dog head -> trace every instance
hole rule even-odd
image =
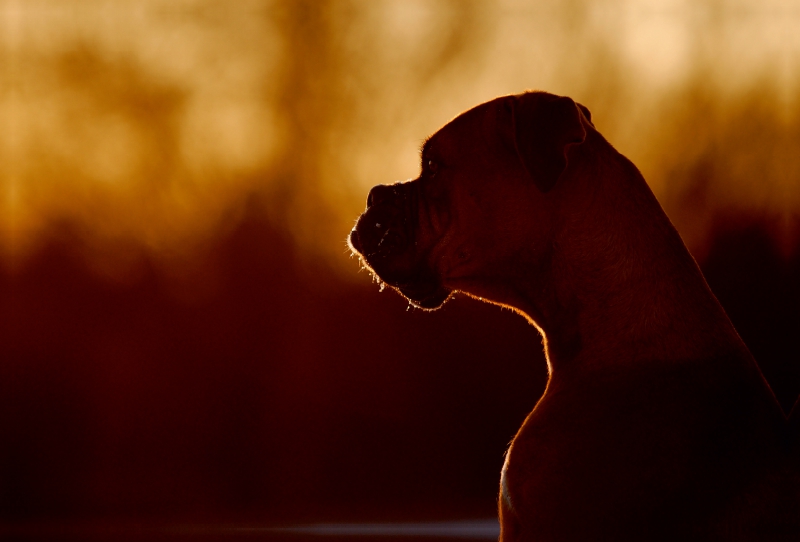
[[[508,274],[515,274],[521,254],[547,254],[552,214],[548,200],[567,168],[570,148],[583,142],[591,122],[588,110],[569,99],[541,92],[530,92],[521,95],[502,97],[478,106],[458,116],[428,139],[421,149],[421,174],[415,179],[390,185],[376,185],[368,195],[366,208],[349,237],[349,246],[380,280],[396,289],[415,306],[425,309],[437,309],[456,290],[479,296],[484,295],[482,285],[508,283]]]

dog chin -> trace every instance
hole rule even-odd
[[[395,287],[414,307],[426,310],[435,310],[441,307],[445,302],[449,300],[452,295],[452,291],[444,288],[439,287],[431,291],[424,292],[407,288]]]

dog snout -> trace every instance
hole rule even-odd
[[[408,246],[409,232],[409,218],[410,186],[405,183],[396,183],[392,185],[377,185],[371,189],[367,198],[367,207],[350,236],[350,246],[361,254],[367,257],[394,257],[404,252]]]
[[[367,199],[367,209],[382,203],[391,203],[393,199],[397,199],[397,190],[395,186],[389,186],[380,184],[372,188],[369,193]]]
[[[406,219],[404,211],[392,205],[374,205],[369,208],[357,225],[355,232],[357,239],[353,245],[361,249],[362,254],[369,255],[382,255],[387,256],[397,254],[403,251],[407,245],[406,228]]]

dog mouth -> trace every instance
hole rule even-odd
[[[413,191],[413,182],[389,186],[378,185],[371,191],[367,203],[367,207],[348,237],[348,245],[361,259],[362,263],[383,283],[387,284],[404,296],[415,307],[430,310],[438,308],[450,297],[452,292],[441,285],[436,275],[426,263],[425,251],[418,246],[417,232],[414,226],[416,218],[414,206],[417,198]]]
[[[382,283],[390,286],[408,300],[412,306],[426,310],[435,310],[444,304],[452,295],[452,291],[441,286],[435,276],[422,267],[412,269],[393,261],[389,258],[379,258],[380,252],[376,251],[367,252],[363,245],[357,228],[353,228],[349,236],[348,243],[350,247],[360,258],[365,267]],[[409,272],[414,274],[408,277]]]

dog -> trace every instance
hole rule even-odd
[[[787,484],[787,420],[762,374],[638,169],[597,132],[588,109],[568,98],[537,91],[493,99],[458,116],[426,140],[421,149],[421,174],[414,180],[371,188],[366,208],[348,237],[349,247],[376,276],[421,309],[436,310],[456,291],[515,310],[542,333],[549,374],[546,390],[511,443],[501,473],[499,505],[502,541],[644,540],[761,540],[798,539],[796,490]]]

